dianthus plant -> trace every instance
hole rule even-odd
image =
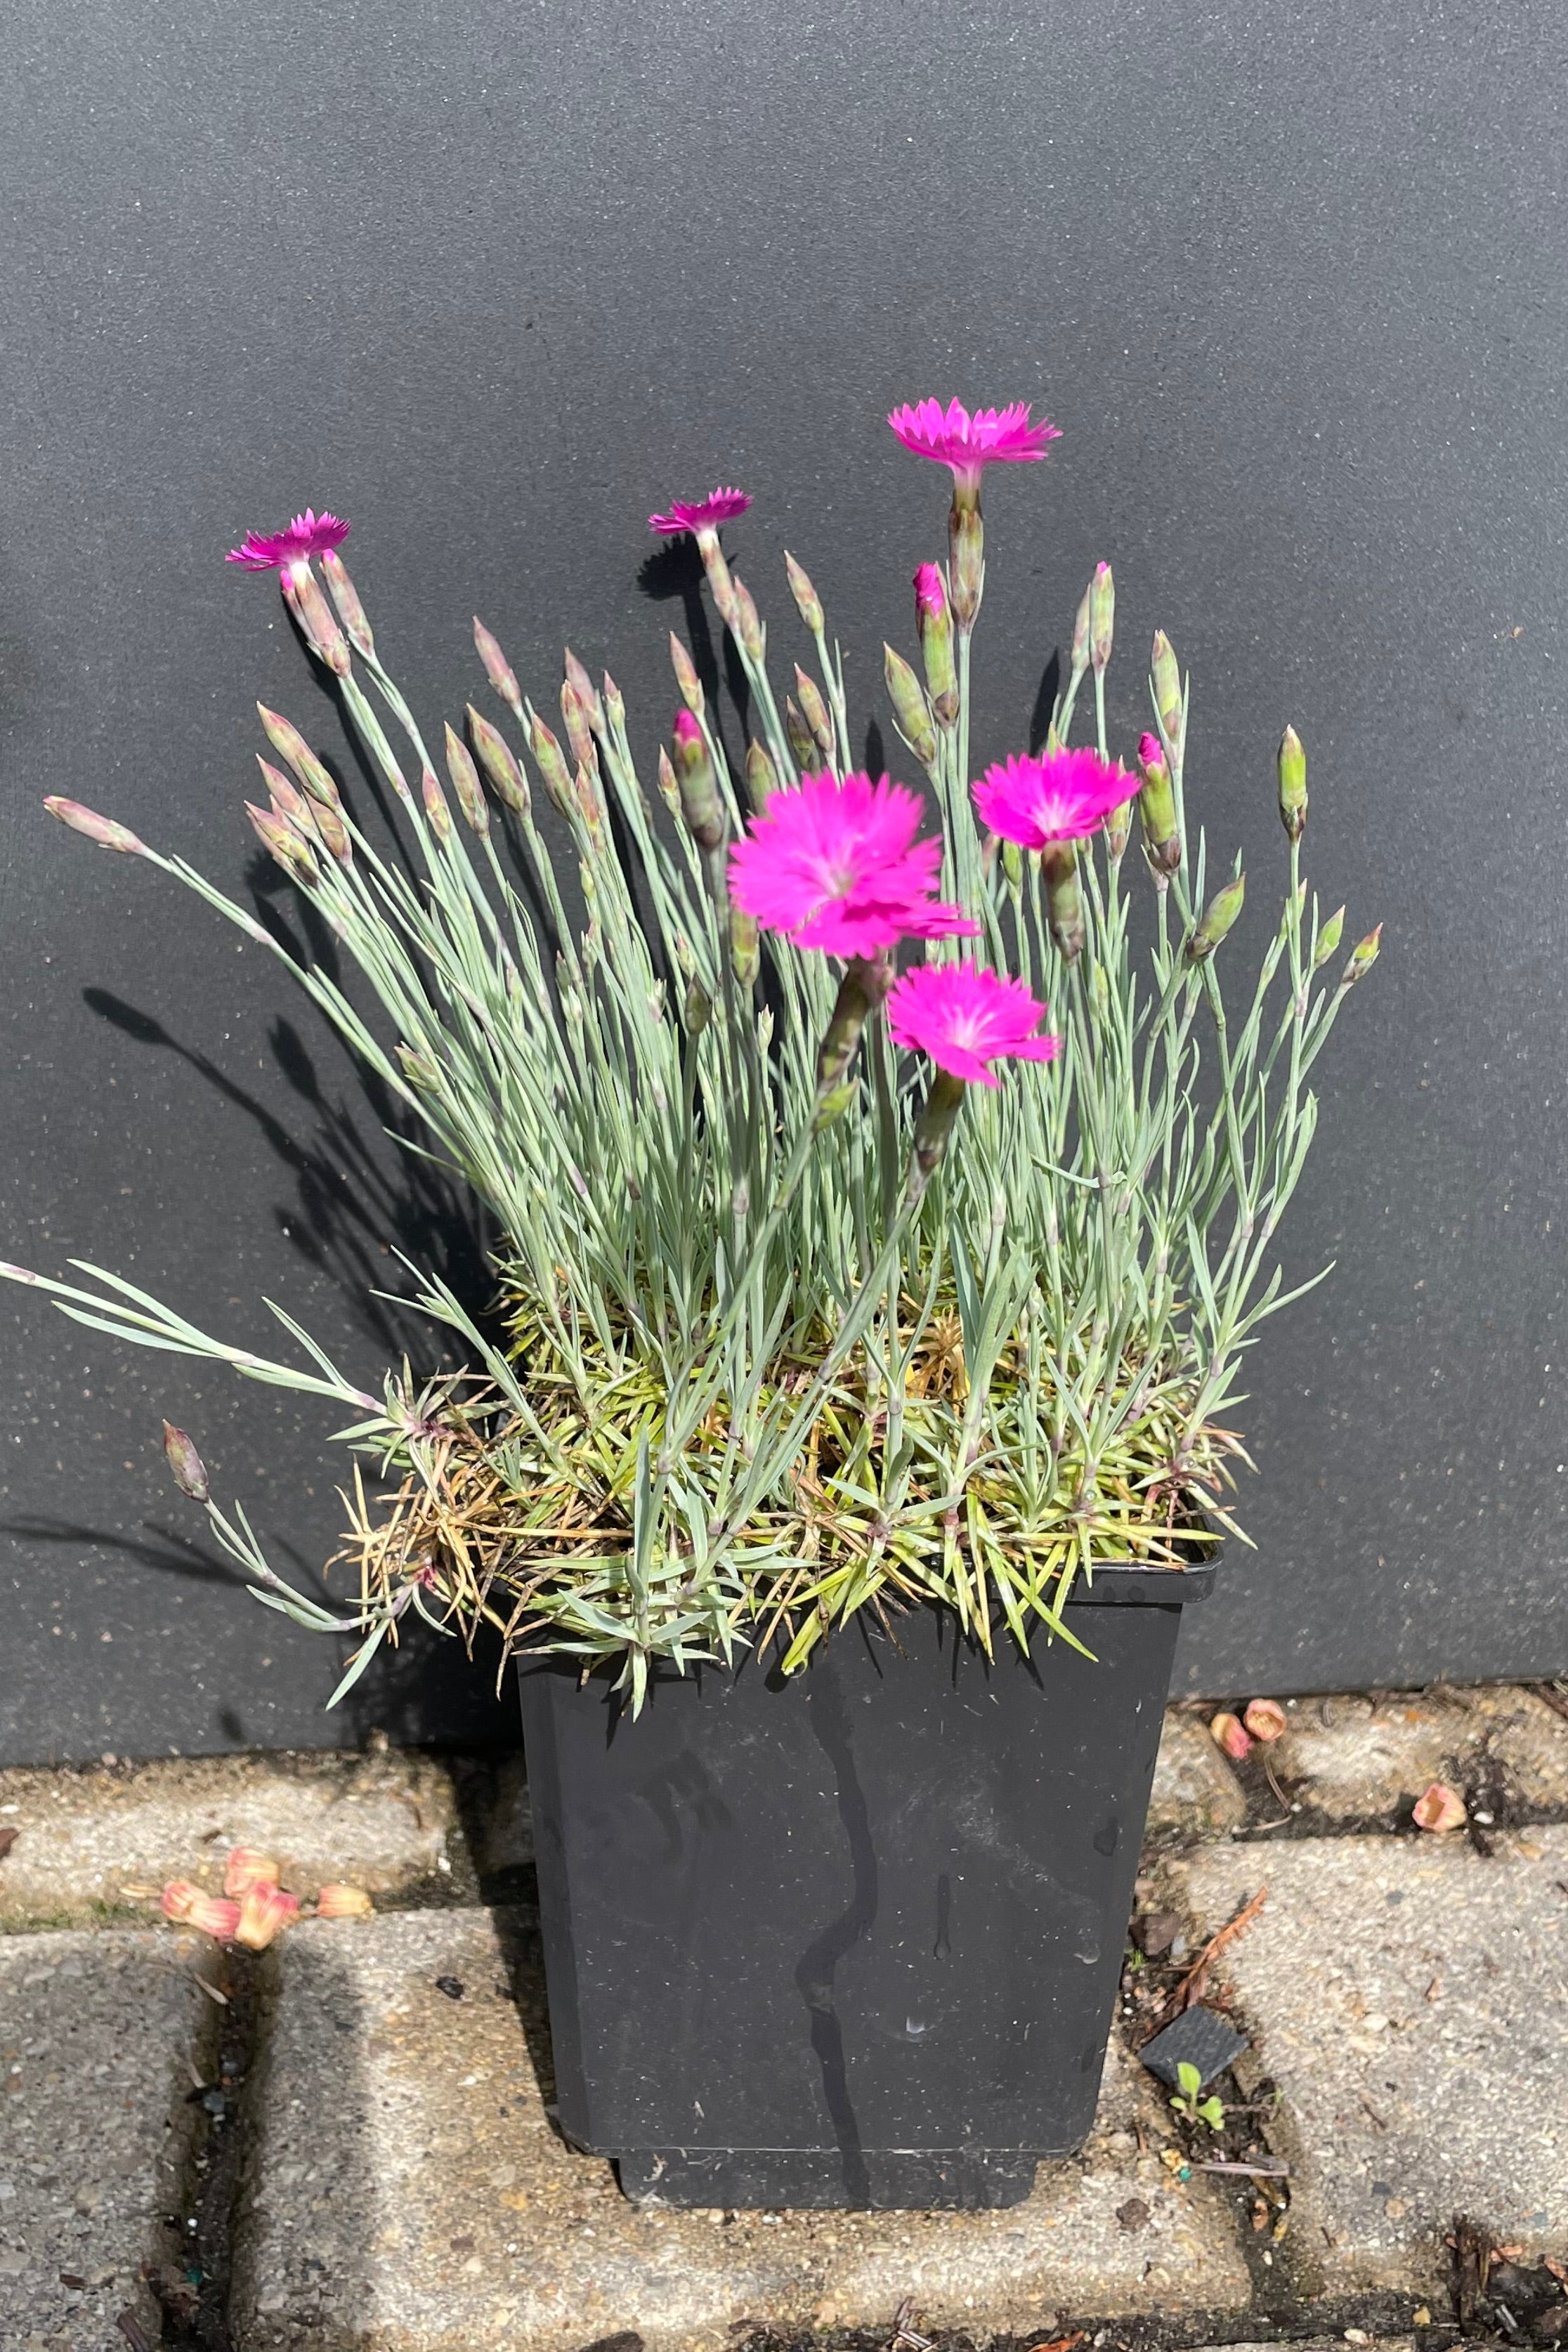
[[[1309,1076],[1346,993],[1376,957],[1373,931],[1331,977],[1343,910],[1323,920],[1300,876],[1306,762],[1293,731],[1278,756],[1289,877],[1256,974],[1227,991],[1245,883],[1238,864],[1212,887],[1204,838],[1185,823],[1189,698],[1168,640],[1154,638],[1149,729],[1123,765],[1106,739],[1114,584],[1100,564],[1078,611],[1065,686],[1044,742],[972,774],[970,654],[984,583],[981,486],[987,466],[1039,461],[1056,431],[1021,407],[973,414],[928,400],[889,420],[903,446],[952,473],[947,556],[915,576],[919,668],[889,648],[884,677],[900,734],[928,790],[858,772],[841,657],[807,572],[785,558],[810,656],[780,709],[763,622],[721,541],[751,503],[731,488],[650,518],[656,532],[692,539],[745,679],[742,751],[681,642],[671,643],[681,708],[652,776],[634,754],[621,695],[567,655],[562,740],[525,697],[494,636],[476,623],[476,646],[501,710],[447,730],[440,764],[384,665],[340,552],[346,525],[310,511],[232,558],[271,572],[402,829],[377,831],[290,722],[264,708],[266,805],[248,809],[257,834],[368,982],[379,1019],[189,866],[71,801],[47,803],[68,824],[185,883],[292,974],[495,1220],[496,1314],[479,1322],[432,1271],[410,1267],[416,1305],[457,1335],[467,1369],[416,1383],[405,1364],[364,1390],[280,1313],[305,1361],[281,1362],[213,1339],[120,1276],[82,1265],[92,1288],[24,1273],[79,1320],[347,1406],[355,1467],[346,1551],[358,1588],[328,1607],[276,1575],[242,1509],[220,1509],[192,1441],[165,1424],[170,1465],[265,1603],[353,1643],[344,1687],[413,1611],[443,1632],[610,1663],[640,1705],[654,1661],[726,1660],[773,1642],[790,1671],[856,1609],[950,1608],[972,1640],[1075,1638],[1061,1612],[1075,1579],[1112,1559],[1179,1568],[1226,1526],[1238,1362],[1263,1318],[1287,1302],[1274,1245],[1315,1127]]]

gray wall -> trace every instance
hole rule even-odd
[[[1290,1689],[1563,1670],[1568,1497],[1562,651],[1564,571],[1563,122],[1568,26],[1558,0],[1344,0],[935,5],[419,5],[12,0],[0,124],[8,232],[0,247],[6,458],[0,474],[0,1254],[51,1269],[94,1255],[253,1344],[273,1296],[374,1375],[386,1344],[363,1290],[389,1277],[388,1236],[465,1255],[447,1205],[410,1189],[351,1069],[271,968],[147,868],[90,851],[37,813],[47,790],[88,799],[289,915],[244,826],[258,693],[331,740],[269,585],[224,570],[223,549],[308,499],[351,514],[354,571],[406,683],[434,718],[474,690],[467,616],[484,613],[538,694],[552,692],[561,637],[617,671],[645,744],[669,717],[664,605],[639,585],[649,506],[724,478],[757,494],[733,547],[784,631],[783,546],[809,562],[869,693],[881,635],[908,635],[910,572],[941,546],[942,479],[897,450],[879,417],[905,396],[1035,397],[1066,429],[1049,466],[993,483],[981,752],[1016,744],[1092,560],[1118,567],[1122,740],[1139,724],[1141,652],[1159,622],[1194,671],[1194,785],[1219,840],[1245,843],[1260,926],[1280,858],[1270,751],[1288,716],[1310,747],[1312,879],[1360,928],[1384,918],[1385,958],[1334,1043],[1315,1168],[1290,1243],[1297,1271],[1332,1255],[1334,1277],[1259,1349],[1246,1423],[1262,1474],[1243,1497],[1256,1539],[1191,1629],[1186,1687]],[[336,1661],[227,1590],[155,1453],[159,1413],[183,1421],[279,1549],[310,1570],[340,1523],[323,1416],[175,1361],[118,1351],[7,1288],[0,1310],[9,1412],[0,1431],[0,1748],[25,1758],[331,1740],[383,1722],[407,1738],[504,1734],[484,1679],[405,1659],[339,1724],[318,1713]]]

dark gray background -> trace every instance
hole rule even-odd
[[[1245,1424],[1262,1473],[1242,1498],[1256,1540],[1191,1626],[1184,1687],[1277,1690],[1563,1671],[1568,1509],[1562,632],[1565,576],[1563,138],[1568,28],[1559,0],[935,5],[429,5],[12,0],[0,112],[5,464],[0,470],[0,1253],[50,1270],[93,1255],[244,1342],[267,1345],[267,1292],[374,1377],[385,1349],[362,1294],[392,1271],[384,1239],[429,1244],[443,1212],[410,1192],[345,1061],[268,962],[148,868],[91,851],[38,814],[50,789],[103,806],[244,895],[258,871],[243,815],[260,693],[331,743],[331,718],[267,583],[224,569],[224,548],[310,499],[352,515],[354,571],[403,680],[433,721],[477,688],[468,615],[486,615],[539,699],[552,694],[561,637],[621,677],[643,745],[669,718],[664,605],[639,588],[649,506],[733,478],[757,495],[731,548],[787,640],[782,547],[806,560],[848,645],[867,717],[881,635],[908,641],[913,564],[940,551],[944,478],[898,451],[879,417],[904,397],[1034,398],[1065,428],[1047,467],[992,478],[981,755],[1015,744],[1094,558],[1117,564],[1121,740],[1140,723],[1142,653],[1160,622],[1194,673],[1193,788],[1219,842],[1246,844],[1255,946],[1283,866],[1270,755],[1287,717],[1310,749],[1312,880],[1358,930],[1384,919],[1384,959],[1337,1035],[1291,1265],[1338,1271],[1259,1350]],[[310,1570],[336,1539],[329,1416],[175,1360],[118,1350],[9,1286],[0,1296],[8,1408],[0,1498],[0,1752],[24,1759],[334,1740],[383,1722],[403,1738],[504,1734],[483,1675],[391,1673],[340,1719],[320,1715],[337,1660],[224,1587],[155,1452],[159,1413],[183,1421],[279,1550]]]

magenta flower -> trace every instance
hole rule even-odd
[[[887,1001],[888,1031],[895,1043],[925,1053],[939,1067],[963,1081],[994,1087],[998,1082],[988,1066],[994,1059],[1008,1057],[1041,1062],[1055,1058],[1061,1045],[1058,1035],[1035,1034],[1047,1009],[1032,996],[1022,981],[968,965],[926,964],[911,968],[896,982]]]
[[[1059,428],[1044,419],[1032,425],[1027,404],[1014,404],[1004,409],[969,412],[955,399],[943,410],[938,400],[928,398],[912,406],[908,404],[891,413],[887,422],[906,448],[952,468],[957,491],[977,498],[983,471],[988,463],[1033,461],[1044,457],[1047,443],[1059,436]]]
[[[913,581],[916,597],[917,620],[940,619],[945,616],[947,610],[947,600],[944,576],[939,565],[927,562],[919,566]]]
[[[225,560],[253,571],[279,570],[296,581],[311,558],[339,547],[349,533],[349,523],[324,510],[319,517],[309,508],[293,518],[285,530],[272,534],[247,533],[240,546],[230,551]]]
[[[826,772],[805,774],[798,788],[776,792],[730,855],[730,887],[734,903],[764,928],[789,933],[796,945],[847,957],[868,956],[905,937],[933,938],[977,931],[959,908],[932,900],[942,851],[939,840],[915,840],[922,806],[915,793],[884,777],[875,783],[862,772],[840,779]]]
[[[1039,850],[1055,842],[1079,838],[1093,832],[1113,810],[1140,791],[1140,779],[1088,749],[1061,750],[1040,756],[1013,754],[1004,762],[991,766],[972,789],[980,820],[994,832],[1029,849]]]
[[[705,499],[693,503],[672,501],[669,513],[649,515],[649,529],[661,535],[675,536],[687,531],[699,536],[711,531],[745,512],[752,502],[750,495],[733,488],[716,488]]]

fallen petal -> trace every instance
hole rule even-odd
[[[219,1941],[233,1940],[237,1935],[240,1916],[240,1906],[232,1900],[195,1893],[185,1916],[186,1923]]]
[[[1212,1737],[1228,1757],[1237,1761],[1244,1759],[1250,1751],[1252,1742],[1247,1730],[1233,1712],[1220,1711],[1212,1718],[1209,1727]]]
[[[363,1889],[347,1884],[332,1884],[321,1886],[317,1902],[317,1916],[322,1918],[341,1918],[368,1916],[374,1912],[370,1896]]]
[[[1433,1782],[1423,1793],[1414,1807],[1413,1819],[1417,1827],[1426,1832],[1442,1832],[1464,1826],[1468,1818],[1466,1807],[1462,1800],[1451,1787],[1440,1782]]]
[[[172,1881],[165,1884],[162,1891],[161,1903],[163,1915],[174,1922],[184,1922],[189,1918],[192,1906],[198,1898],[200,1891],[193,1883],[186,1881]]]
[[[224,1892],[228,1896],[241,1900],[252,1887],[258,1885],[276,1885],[280,1875],[280,1868],[277,1860],[254,1849],[237,1846],[230,1851],[226,1870]]]
[[[272,1884],[258,1883],[248,1887],[237,1908],[237,1923],[235,1932],[236,1939],[252,1950],[262,1950],[297,1917],[300,1909],[299,1899]]]
[[[1244,1712],[1243,1719],[1246,1728],[1257,1741],[1266,1744],[1275,1741],[1288,1729],[1288,1719],[1282,1707],[1273,1699],[1260,1698],[1249,1702]]]

